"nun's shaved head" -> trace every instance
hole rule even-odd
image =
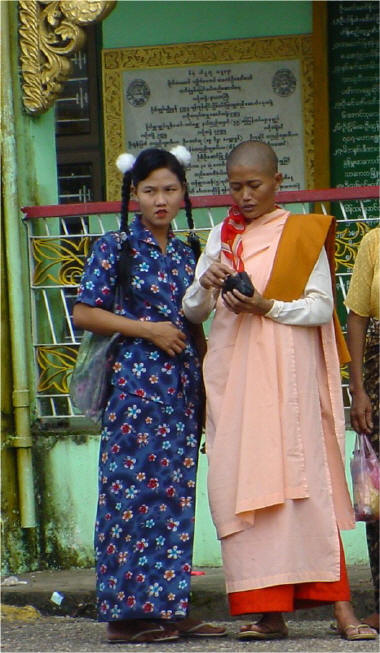
[[[248,167],[256,167],[262,171],[272,175],[276,174],[278,170],[278,160],[276,155],[272,148],[265,143],[260,141],[248,140],[237,145],[229,154],[226,161],[227,171],[227,176],[233,167],[239,166]]]

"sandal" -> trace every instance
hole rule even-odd
[[[215,626],[210,623],[202,622],[198,622],[191,626],[186,628],[181,627],[181,623],[176,622],[176,627],[181,637],[222,637],[227,635],[227,629],[222,626]]]
[[[159,625],[149,629],[143,629],[128,633],[128,632],[118,637],[112,638],[108,635],[107,642],[110,644],[135,642],[136,643],[152,643],[170,641],[179,639],[178,631],[171,629],[167,629]]]
[[[284,624],[284,627],[278,630],[271,630],[269,626],[261,621],[241,627],[245,629],[243,630],[241,629],[238,635],[238,640],[260,640],[262,641],[267,640],[282,639],[288,637],[288,629]]]
[[[338,628],[338,631],[342,639],[350,641],[365,640],[373,640],[377,638],[377,634],[376,630],[364,623],[359,623],[361,624],[355,625],[350,624],[342,628]],[[367,632],[362,632],[364,630]]]

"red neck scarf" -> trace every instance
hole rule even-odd
[[[221,249],[225,256],[231,263],[235,271],[240,272],[244,270],[244,265],[242,259],[243,246],[241,237],[246,227],[246,222],[244,217],[240,212],[237,206],[232,206],[223,222],[221,230]]]

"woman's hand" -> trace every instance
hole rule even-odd
[[[226,265],[218,262],[214,262],[199,279],[200,285],[206,289],[215,288],[220,289],[223,285],[225,278],[231,274],[234,271]]]
[[[184,333],[177,328],[170,322],[143,322],[144,326],[147,330],[147,332],[144,336],[164,351],[171,357],[181,353],[185,349],[186,343],[186,337]]]
[[[186,343],[186,337],[184,333],[177,328],[170,322],[153,322],[127,318],[103,309],[86,305],[81,303],[77,303],[74,308],[74,323],[77,327],[89,330],[102,335],[111,335],[114,333],[119,333],[125,337],[136,338],[144,338],[152,342],[172,357],[180,353],[185,349]]]
[[[361,316],[350,309],[347,318],[347,331],[349,351],[351,356],[351,361],[349,365],[350,378],[349,387],[351,398],[350,416],[353,429],[358,433],[370,434],[373,429],[372,413],[371,402],[367,394],[363,385],[363,363],[366,337],[369,321],[368,316]]]
[[[235,289],[228,292],[223,295],[223,300],[227,308],[235,314],[246,313],[251,313],[257,315],[264,315],[273,307],[273,300],[266,299],[255,289],[252,297],[248,297],[237,290]]]
[[[352,401],[350,409],[350,414],[351,424],[354,430],[358,433],[370,434],[373,429],[372,411],[370,399],[364,389],[356,391],[352,394]]]

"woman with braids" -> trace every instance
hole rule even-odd
[[[203,331],[187,322],[181,307],[182,297],[193,279],[196,257],[193,250],[199,244],[193,232],[191,247],[173,236],[170,225],[184,201],[190,231],[193,226],[184,166],[189,163],[190,153],[181,145],[169,152],[155,148],[143,150],[136,159],[130,154],[119,155],[117,165],[123,176],[121,222],[120,231],[107,233],[97,240],[84,270],[74,311],[75,326],[104,335],[120,333],[111,378],[111,392],[103,415],[99,464],[99,495],[95,533],[98,614],[100,621],[107,622],[107,640],[114,642],[157,642],[177,639],[179,635],[194,636],[225,635],[225,629],[194,621],[188,617],[194,519],[197,458],[201,424],[202,394],[201,361],[205,347]],[[139,204],[139,214],[128,225],[128,205],[131,193]]]

